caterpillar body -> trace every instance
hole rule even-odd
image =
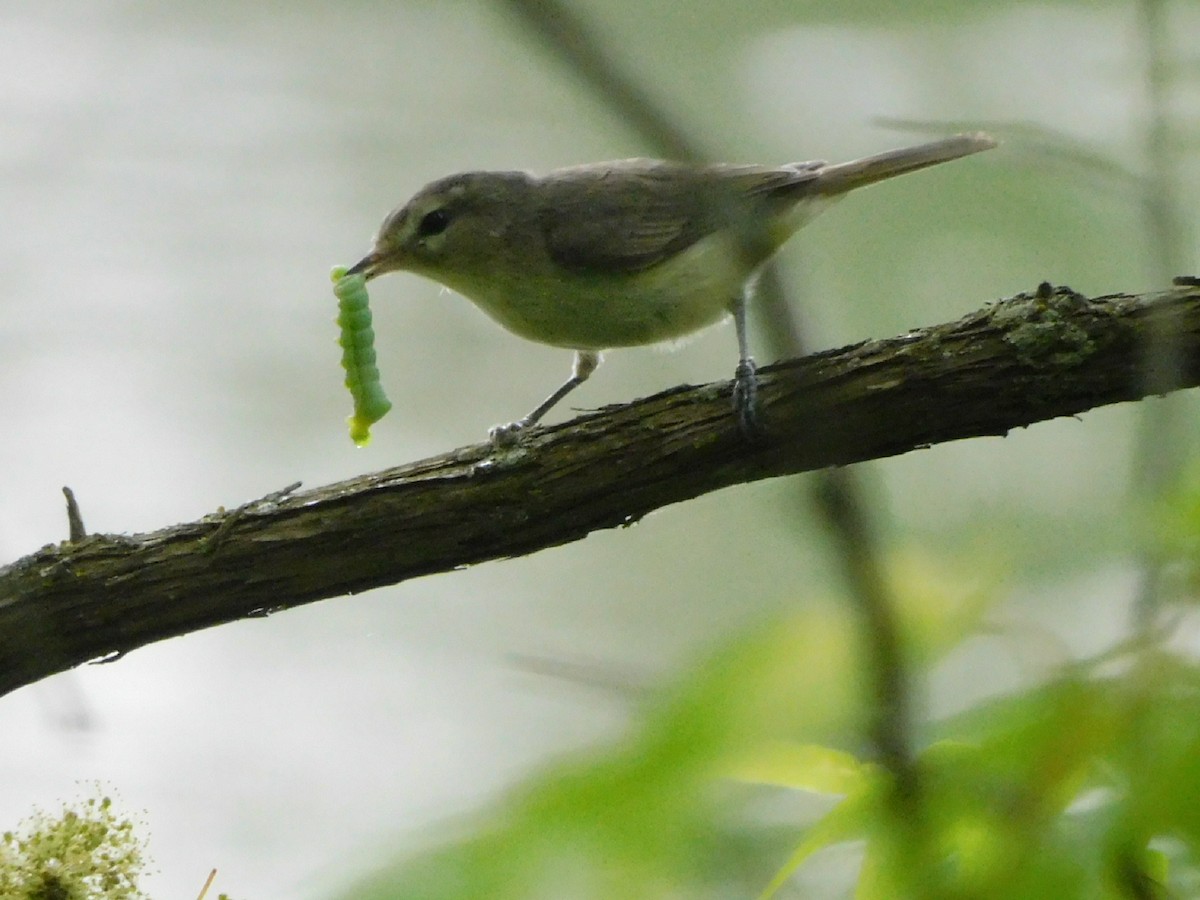
[[[337,321],[341,331],[338,343],[343,349],[342,366],[346,374],[344,384],[350,391],[354,404],[354,413],[347,419],[350,436],[357,446],[365,446],[370,440],[369,426],[380,420],[393,406],[383,391],[377,366],[371,314],[365,280],[362,275],[346,276],[346,268],[339,266],[330,271],[335,295],[339,301],[339,313]]]

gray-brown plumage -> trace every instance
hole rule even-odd
[[[800,227],[837,198],[858,187],[995,147],[989,136],[972,133],[836,165],[812,161],[776,167],[741,165],[697,165],[636,159],[564,168],[539,177],[519,172],[471,172],[433,181],[384,220],[371,253],[349,271],[370,277],[401,269],[433,278],[464,295],[507,329],[532,340],[576,350],[573,377],[526,417],[501,431],[499,438],[511,437],[534,422],[594,370],[604,349],[674,340],[733,314],[741,355],[734,392],[741,424],[748,431],[756,427],[754,365],[747,351],[745,332],[745,288],[759,266]]]

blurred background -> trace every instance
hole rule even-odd
[[[394,407],[363,451],[349,442],[328,268],[358,260],[383,216],[432,178],[468,168],[548,168],[651,151],[495,3],[458,0],[380,4],[158,4],[53,1],[0,11],[0,484],[0,562],[67,536],[60,486],[73,488],[89,531],[144,532],[250,500],[299,479],[311,487],[482,440],[489,426],[518,418],[567,374],[571,354],[513,338],[459,297],[410,275],[372,283],[380,367]],[[615,739],[630,723],[630,694],[607,683],[660,684],[721,640],[790,610],[834,602],[828,543],[804,502],[804,478],[733,488],[573,545],[208,631],[139,650],[113,665],[84,667],[0,698],[0,824],[102,785],[148,822],[155,896],[193,896],[214,865],[220,888],[241,897],[322,897],[399,849],[426,845],[431,830],[479,807],[550,758]],[[830,347],[951,319],[1046,279],[1092,295],[1163,287],[1128,172],[1144,168],[1146,57],[1132,4],[769,2],[582,0],[574,4],[625,67],[700,137],[711,156],[734,162],[840,161],[927,138],[894,122],[929,122],[934,132],[988,126],[1004,143],[1000,150],[858,193],[808,227],[781,254],[782,276],[812,348]],[[1127,508],[1138,409],[1124,405],[990,439],[941,446],[863,468],[890,540],[991,567],[1004,581],[1005,617],[1051,626],[1074,652],[1093,650],[1124,629],[1135,582]],[[725,324],[674,350],[618,350],[571,402],[589,408],[733,374],[734,330]],[[993,646],[949,656],[922,690],[930,711],[952,709],[1021,678],[1011,653]],[[1172,35],[1200,34],[1200,6],[1172,8]],[[1183,170],[1181,209],[1200,209],[1194,155]],[[1193,76],[1173,102],[1194,122],[1200,100]]]

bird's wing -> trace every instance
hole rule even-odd
[[[556,263],[574,271],[627,272],[645,270],[676,255],[716,230],[743,221],[771,215],[774,206],[786,207],[796,202],[797,186],[813,181],[813,171],[803,166],[776,168],[753,166],[726,166],[693,167],[682,164],[629,159],[600,166],[594,165],[556,171],[545,179],[538,219],[548,252]]]

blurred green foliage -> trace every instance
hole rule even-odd
[[[469,834],[378,874],[344,895],[357,898],[620,898],[848,896],[859,898],[1104,898],[1192,896],[1200,886],[1200,665],[1168,644],[1173,629],[1132,637],[1091,657],[1062,663],[1047,677],[1040,671],[1018,690],[989,697],[970,708],[922,726],[916,753],[919,789],[915,803],[897,805],[890,774],[867,757],[859,740],[869,702],[854,623],[848,614],[807,612],[739,637],[698,664],[671,692],[650,705],[625,743],[595,757],[564,762],[508,796]],[[981,566],[966,574],[939,571],[928,561],[911,555],[890,567],[906,638],[906,665],[918,676],[967,640],[997,631],[985,619],[1000,595],[1001,573]],[[1188,478],[1157,518],[1159,545],[1179,565],[1200,565],[1200,478]],[[809,872],[821,855],[844,863],[833,875]],[[789,798],[809,800],[764,811],[764,804]]]

